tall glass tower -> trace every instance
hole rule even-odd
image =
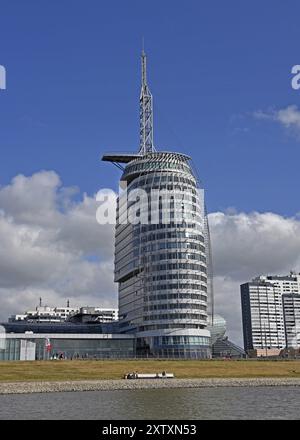
[[[115,280],[119,286],[119,300],[120,332],[134,332],[137,339],[137,353],[142,356],[188,358],[206,358],[210,356],[210,333],[206,328],[208,324],[208,307],[212,307],[211,295],[209,234],[204,202],[204,191],[200,186],[188,156],[181,153],[156,151],[153,144],[153,119],[152,96],[147,83],[146,70],[146,56],[143,50],[142,57],[142,84],[140,98],[140,146],[138,154],[107,154],[101,159],[117,164],[122,169],[121,186],[126,189],[118,199],[116,219],[115,244]]]

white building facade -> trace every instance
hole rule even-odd
[[[118,309],[114,308],[106,308],[94,307],[90,307],[86,306],[88,307],[81,307],[79,311],[80,314],[87,315],[91,315],[96,317],[96,321],[103,323],[108,323],[116,321],[118,321]]]
[[[35,310],[31,310],[27,311],[23,314],[19,314],[13,315],[9,318],[9,322],[27,321],[28,322],[51,323],[58,323],[67,321],[70,317],[79,314],[90,314],[96,316],[98,322],[106,323],[113,322],[118,320],[118,309],[113,308],[91,307],[88,306],[84,307],[60,307],[38,306]]]
[[[287,331],[291,332],[291,327],[295,321],[295,316],[293,311],[293,318],[290,320],[294,302],[289,298],[296,294],[300,293],[300,276],[293,273],[287,276],[261,276],[254,279],[250,282],[241,285],[241,300],[243,325],[244,345],[245,351],[256,350],[258,355],[266,356],[279,354],[281,350],[287,346]],[[287,305],[289,309],[288,314],[286,309]]]
[[[19,314],[13,315],[9,318],[9,322],[23,321],[52,323],[65,321],[68,317],[74,314],[79,312],[79,307],[59,307],[41,306],[37,306],[35,310],[28,310],[23,314]]]

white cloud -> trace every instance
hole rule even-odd
[[[72,197],[78,190],[62,186],[60,178],[55,172],[42,171],[29,177],[16,176],[9,185],[0,188],[0,319],[5,320],[9,314],[30,309],[36,305],[40,296],[50,305],[62,305],[70,298],[71,304],[88,305],[117,305],[117,288],[113,281],[113,261],[114,227],[109,225],[101,226],[96,222],[97,203],[94,198],[85,195],[80,199]],[[223,315],[228,321],[229,334],[234,341],[241,342],[240,284],[260,274],[281,274],[300,269],[300,218],[285,218],[273,213],[239,213],[232,209],[225,213],[219,212],[213,213],[209,216],[212,239],[215,279],[215,295],[216,311]]]
[[[75,305],[101,305],[105,306],[117,304],[116,286],[113,282],[113,227],[109,225],[99,226],[95,217],[97,206],[95,199],[86,195],[76,203],[73,197],[76,189],[62,187],[59,177],[54,171],[42,171],[29,177],[21,175],[15,177],[9,185],[0,188],[0,287],[1,307],[0,316],[3,321],[9,314],[23,311],[36,305],[40,296],[50,305],[54,304],[63,305],[68,298]]]
[[[218,212],[210,214],[209,219],[212,238],[212,248],[214,261],[215,283],[215,296],[216,310],[226,318],[228,322],[229,333],[233,339],[241,343],[241,329],[240,284],[248,281],[255,276],[262,274],[286,274],[293,270],[300,270],[300,221],[297,217],[291,218],[286,218],[273,213],[226,213]]]
[[[260,111],[262,110],[257,111],[253,114],[256,119],[265,120],[269,120],[274,121],[280,124],[286,128],[292,130],[294,134],[300,135],[300,109],[295,105],[290,105],[285,108],[280,109],[276,110],[274,109],[270,109],[267,111]]]
[[[300,111],[296,105],[291,105],[286,108],[278,110],[277,113],[277,120],[284,125],[284,126],[289,127],[293,126],[299,129],[300,127]]]

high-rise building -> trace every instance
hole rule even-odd
[[[153,142],[153,123],[152,96],[148,86],[146,74],[146,57],[143,50],[142,57],[142,84],[140,98],[140,148],[137,154],[105,154],[103,160],[115,163],[123,172],[120,186],[127,189],[118,197],[115,236],[115,280],[119,286],[119,306],[120,328],[121,332],[135,332],[138,354],[147,356],[205,358],[210,356],[210,333],[207,329],[208,321],[208,306],[212,308],[212,288],[208,223],[204,203],[204,191],[200,186],[191,164],[190,157],[184,154],[173,152],[156,151]]]
[[[257,355],[267,356],[279,354],[281,350],[286,347],[286,328],[290,332],[296,316],[292,317],[291,312],[295,303],[293,300],[293,295],[300,293],[300,276],[293,273],[287,276],[262,276],[255,278],[250,282],[241,285],[241,299],[243,324],[244,346],[246,353],[256,349]]]

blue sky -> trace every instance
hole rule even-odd
[[[260,110],[264,112],[300,104],[300,92],[291,88],[291,67],[300,63],[299,24],[300,6],[297,1],[188,1],[169,0],[148,2],[132,0],[89,1],[2,0],[0,22],[0,63],[7,69],[7,91],[0,91],[0,185],[5,185],[18,173],[29,175],[42,169],[57,171],[66,186],[74,185],[91,195],[103,186],[116,187],[119,171],[109,164],[101,163],[98,159],[104,151],[136,150],[138,146],[138,101],[140,81],[140,49],[144,35],[149,69],[148,78],[154,98],[155,122],[155,142],[158,149],[182,151],[191,154],[207,190],[208,211],[224,210],[232,206],[239,211],[271,211],[286,216],[295,215],[299,210],[297,192],[300,180],[299,165],[299,135],[270,118],[254,118],[253,113]]]

